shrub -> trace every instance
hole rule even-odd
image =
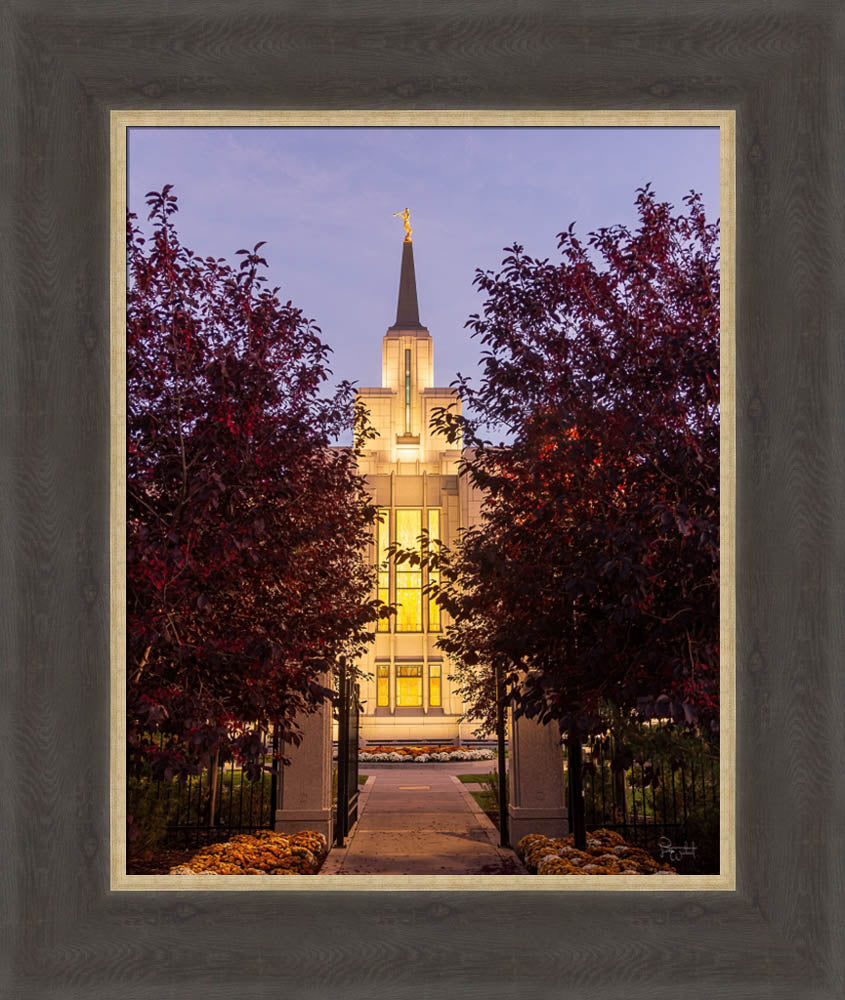
[[[128,785],[127,812],[130,818],[129,837],[135,852],[154,850],[179,839],[177,824],[204,825],[208,823],[209,802],[208,772],[202,772],[202,792],[197,791],[198,780],[194,778],[192,784],[178,779],[157,782],[148,777],[130,778]],[[266,826],[272,819],[270,797],[272,776],[265,771],[257,782],[250,782],[241,770],[226,769],[221,775],[215,809],[215,825],[209,829],[209,835],[231,828],[255,828]],[[191,830],[191,835],[203,836],[201,831]]]
[[[154,784],[147,779],[132,778],[127,783],[127,807],[130,845],[132,849],[137,852],[152,850],[160,846],[166,838],[169,819],[169,812],[165,798],[156,794]]]

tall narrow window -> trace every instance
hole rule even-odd
[[[422,706],[422,665],[405,665],[399,664],[396,668],[397,679],[396,700],[397,707],[417,707]]]
[[[389,664],[377,664],[377,707],[387,707],[389,704]]]
[[[441,611],[437,599],[433,596],[429,596],[428,603],[428,625],[429,631],[441,631]],[[428,512],[428,535],[431,542],[440,540],[440,509],[430,508]],[[439,570],[430,570],[428,574],[429,583],[439,584],[441,579]],[[436,552],[437,546],[433,546]]]
[[[389,604],[389,571],[390,567],[388,555],[389,537],[389,523],[390,513],[388,509],[379,508],[379,520],[376,526],[377,539],[376,543],[377,553],[376,557],[378,574],[378,599],[385,604]],[[390,618],[379,618],[377,624],[377,631],[386,632],[390,630]]]
[[[423,627],[422,616],[422,568],[419,564],[415,566],[405,562],[396,567],[396,600],[398,607],[396,632],[421,632]],[[396,541],[400,548],[412,550],[420,555],[420,537],[422,528],[422,511],[418,509],[400,509],[395,511],[396,525]]]
[[[433,707],[437,707],[441,706],[441,673],[442,669],[440,664],[430,664],[429,669],[429,704]]]
[[[406,348],[405,353],[405,434],[410,436],[411,430],[411,350]]]

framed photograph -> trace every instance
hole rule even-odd
[[[472,10],[449,2],[421,9],[192,5],[120,10],[95,2],[78,11],[52,4],[7,7],[2,45],[9,156],[3,159],[2,219],[9,279],[4,288],[4,481],[0,509],[4,532],[4,722],[8,791],[0,816],[9,858],[3,881],[7,915],[0,978],[10,997],[346,996],[641,997],[831,998],[843,995],[845,968],[836,945],[843,920],[837,822],[843,809],[836,597],[841,589],[842,540],[836,526],[845,469],[840,452],[842,358],[835,325],[842,296],[842,138],[834,95],[841,88],[842,44],[831,5],[783,3],[776,12],[659,4],[645,13],[608,0],[584,13],[543,3]],[[125,581],[112,561],[124,529],[114,517],[114,461],[125,454],[125,431],[114,417],[113,372],[125,365],[124,345],[111,334],[126,318],[125,228],[114,225],[115,206],[126,207],[119,130],[157,126],[164,111],[194,126],[214,112],[219,127],[268,126],[276,113],[334,129],[345,114],[356,129],[378,112],[386,127],[417,128],[416,112],[445,128],[519,127],[604,120],[602,125],[697,123],[718,130],[736,165],[721,172],[722,378],[735,379],[719,456],[732,469],[735,427],[734,547],[723,546],[721,610],[733,619],[721,636],[722,672],[720,833],[723,851],[718,874],[666,877],[657,891],[595,883],[634,875],[546,876],[524,874],[416,876],[392,871],[290,877],[282,891],[261,874],[207,882],[157,874],[126,874],[126,703],[109,670],[127,651],[114,619],[126,613]],[[373,728],[448,706],[447,674],[429,652],[391,655],[372,664]],[[410,314],[404,239],[418,240],[418,306],[431,294],[420,282],[424,223],[402,199],[389,207],[399,284],[395,340],[428,320]],[[391,642],[411,636],[418,581],[397,567],[386,576]],[[423,492],[421,502],[386,503],[389,540],[412,539],[395,511],[447,510]],[[397,411],[396,449],[416,449],[413,393]],[[243,784],[249,762],[244,756],[221,787]],[[198,254],[220,257],[241,248],[195,246]],[[517,188],[531,181],[529,166],[514,173]],[[419,597],[423,622],[431,631],[432,611]],[[391,323],[372,316],[375,339]],[[734,339],[726,370],[725,329]],[[412,351],[411,386],[421,357]]]
[[[422,890],[729,890],[734,888],[735,724],[734,113],[276,113],[124,111],[112,115],[112,339],[112,885],[113,889]],[[286,711],[308,669],[321,678],[327,656],[350,674],[335,673],[334,741],[326,703]],[[308,420],[314,450],[285,451],[292,413],[301,412],[305,371],[313,386]],[[508,554],[492,618],[485,603],[460,608],[452,595],[496,590],[486,550]],[[283,305],[313,301],[320,335],[333,348],[329,373],[304,320]],[[365,603],[375,589],[388,614],[358,632],[344,609]],[[437,413],[463,404],[462,446],[436,430]],[[437,548],[437,562],[392,562],[390,545],[420,546]],[[261,226],[261,245],[228,268],[222,245],[257,243],[249,227]],[[344,738],[344,687],[357,686],[353,743]],[[543,699],[516,690],[518,670],[545,676]],[[534,282],[533,304],[514,315],[513,292]],[[353,438],[353,400],[365,410],[369,433]],[[367,565],[379,561],[378,578],[361,587],[361,537]],[[386,333],[377,343],[372,314],[386,300]],[[504,675],[499,700],[484,678],[496,663]],[[388,277],[387,233],[393,226],[396,273]],[[490,718],[501,707],[501,759],[495,773],[497,727]],[[518,390],[496,375],[522,365]],[[314,566],[287,557],[292,546],[313,553]],[[506,499],[517,475],[529,504]],[[353,505],[361,474],[370,514]],[[551,294],[568,304],[538,320]],[[447,384],[482,374],[479,391]],[[528,715],[540,702],[552,715],[542,724]],[[512,345],[493,335],[504,325],[517,331]],[[403,195],[415,210],[388,211]],[[463,332],[482,311],[486,325]]]

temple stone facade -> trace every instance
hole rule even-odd
[[[385,557],[388,545],[397,540],[405,548],[417,547],[422,530],[450,545],[460,530],[478,521],[482,495],[457,474],[461,451],[430,431],[430,419],[434,409],[460,403],[451,389],[433,385],[433,339],[419,319],[413,250],[409,233],[403,244],[396,320],[382,339],[382,385],[358,390],[378,436],[368,443],[359,467],[382,514],[368,556],[379,568],[378,591],[382,601],[399,605],[398,614],[380,623],[374,641],[360,666],[367,677],[362,684],[361,736],[371,743],[386,740],[418,740],[453,741],[473,735],[471,725],[459,723],[463,708],[461,699],[449,680],[450,662],[435,645],[447,622],[446,614],[424,594],[428,571],[405,564],[397,567]]]

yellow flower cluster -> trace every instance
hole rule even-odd
[[[528,834],[520,840],[517,846],[517,852],[530,872],[540,875],[563,874],[583,875],[676,873],[674,869],[667,864],[660,865],[647,851],[629,844],[616,832],[605,829],[599,829],[588,834],[585,851],[576,850],[573,835],[551,839],[541,834]]]
[[[186,863],[171,869],[169,874],[267,874],[276,875],[299,874],[316,874],[328,852],[326,840],[322,834],[314,831],[304,831],[291,835],[277,833],[267,830],[262,830],[252,834],[237,835],[226,842],[209,845],[201,849]]]
[[[364,748],[364,752],[368,754],[385,753],[397,753],[404,756],[415,757],[423,754],[450,753],[461,751],[466,748],[451,745],[429,746],[406,746],[368,745]]]

